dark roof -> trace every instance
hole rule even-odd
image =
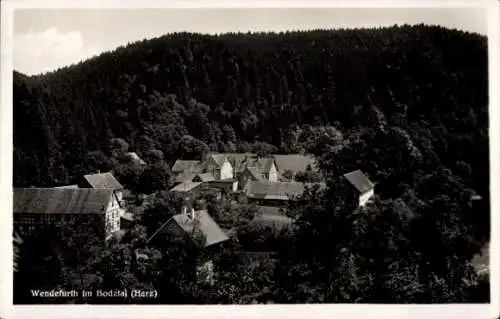
[[[374,188],[374,185],[369,179],[362,171],[358,170],[351,172],[343,175],[351,185],[353,185],[360,193],[364,193],[369,190]]]
[[[274,158],[270,157],[265,157],[267,158],[260,158],[256,160],[257,167],[263,172],[269,172],[274,162]]]
[[[294,174],[301,171],[305,171],[309,164],[315,170],[315,160],[313,156],[296,154],[291,154],[287,155],[273,155],[278,170],[282,173],[288,170],[293,172]]]
[[[250,174],[250,175],[254,177],[256,181],[264,180],[264,179],[261,174],[261,170],[255,167],[247,167],[246,172],[247,170]]]
[[[175,215],[172,217],[157,230],[148,240],[148,242],[157,234],[161,232],[165,227],[168,223],[175,222],[182,230],[188,234],[193,234],[194,227],[202,233],[204,237],[205,241],[203,246],[206,247],[225,241],[229,239],[225,233],[211,217],[206,210],[202,210],[194,212],[194,220],[190,217],[189,213],[183,213]]]
[[[175,192],[186,192],[190,191],[198,186],[202,184],[202,182],[198,182],[186,181],[177,185],[171,189],[170,190],[170,191]]]
[[[105,188],[114,189],[123,189],[123,187],[118,181],[109,171],[105,173],[92,174],[84,175],[84,179],[90,184],[92,188],[101,189],[107,189]]]
[[[200,161],[194,160],[177,160],[172,167],[172,172],[179,173],[179,172],[200,173],[201,171],[201,165]]]
[[[198,174],[191,180],[194,180],[204,182],[214,181],[215,179],[215,178],[212,173],[200,173],[202,174]]]
[[[185,171],[178,174],[177,175],[175,179],[175,182],[182,183],[180,182],[192,181],[192,180],[196,175],[196,173],[192,173]]]
[[[113,195],[113,189],[103,189],[81,188],[75,189],[53,188],[14,188],[14,213],[58,214],[80,214],[105,213],[109,203]]]
[[[245,170],[246,167],[256,167],[264,171],[269,171],[271,167],[274,160],[272,157],[260,158],[256,154],[252,153],[210,153],[207,158],[213,158],[213,159],[219,167],[223,164],[225,160],[228,160],[231,164],[236,172],[240,173]]]
[[[226,158],[227,157],[223,154],[215,153],[211,154],[209,154],[207,159],[210,158],[212,158],[219,167],[225,162]]]
[[[273,199],[278,199],[287,200],[291,197],[296,196],[300,196],[304,192],[306,184],[299,182],[275,182],[263,180],[264,181],[249,181],[246,185],[244,191],[248,197],[252,198]]]

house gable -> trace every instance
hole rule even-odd
[[[221,166],[220,173],[220,179],[224,180],[227,179],[232,179],[234,176],[233,167],[227,158],[226,158]]]
[[[113,189],[120,190],[125,189],[112,174],[113,173],[107,172],[105,173],[101,173],[84,175],[84,185],[90,186],[90,188],[99,189]]]
[[[275,162],[274,159],[271,163],[268,173],[268,180],[271,181],[277,182],[278,180],[278,170]]]
[[[189,237],[194,244],[199,244],[194,236],[199,233],[204,237],[203,247],[208,247],[220,243],[229,239],[227,236],[206,211],[197,211],[193,213],[195,218],[191,220],[190,213],[181,213],[173,216],[165,223],[148,239],[146,243],[150,242],[159,234],[168,234],[176,236]]]

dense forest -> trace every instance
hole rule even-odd
[[[160,191],[168,186],[169,165],[179,158],[196,159],[211,151],[314,154],[328,186],[325,190],[312,189],[286,212],[294,219],[293,234],[283,232],[262,240],[288,249],[273,249],[277,255],[252,271],[256,277],[251,284],[242,282],[246,268],[239,261],[238,248],[228,249],[219,260],[226,271],[218,282],[219,295],[208,294],[203,288],[186,285],[185,278],[161,289],[189,289],[188,302],[245,303],[241,296],[261,291],[274,291],[267,299],[276,302],[454,302],[488,301],[485,285],[472,270],[471,259],[489,239],[489,169],[487,39],[479,35],[433,26],[418,25],[376,29],[210,35],[178,33],[130,44],[81,63],[42,75],[30,77],[14,72],[14,185],[18,187],[48,187],[72,183],[89,171],[114,169],[122,181],[131,176],[120,163],[116,150],[136,152],[150,164],[137,181],[123,184],[139,188],[141,193]],[[338,176],[356,169],[364,170],[376,183],[377,200],[372,205],[352,210],[337,195]],[[268,234],[269,230],[249,229],[246,224],[243,231],[247,242],[257,233]],[[475,191],[484,198],[478,205],[469,200]],[[170,272],[165,278],[178,278]]]

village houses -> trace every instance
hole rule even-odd
[[[215,181],[237,181],[237,189],[243,190],[248,181],[259,181],[264,180],[273,182],[286,181],[290,181],[282,176],[284,172],[289,173],[293,176],[299,172],[305,171],[309,167],[315,169],[315,162],[312,156],[296,154],[286,155],[272,155],[265,157],[260,157],[256,154],[252,153],[209,153],[203,161],[195,160],[177,160],[172,167],[172,171],[175,176],[175,183],[192,182],[212,183],[217,187],[221,187]],[[224,187],[230,190],[232,186],[230,187]]]
[[[318,170],[313,156],[297,154],[279,155],[271,155],[267,157],[259,157],[255,154],[249,153],[212,153],[207,155],[205,161],[180,160],[176,161],[172,169],[176,177],[177,184],[171,191],[200,194],[207,188],[223,190],[229,193],[238,193],[249,201],[259,205],[280,207],[285,206],[287,202],[302,194],[306,187],[317,185],[321,188],[325,187],[324,182],[306,183],[294,181],[293,177],[298,173],[308,170]],[[374,195],[374,185],[363,172],[356,170],[340,176],[345,185],[343,192],[355,201],[356,206],[364,206]]]
[[[245,201],[256,204],[260,207],[273,208],[286,207],[288,202],[303,194],[307,187],[325,188],[325,183],[307,183],[291,181],[280,176],[285,171],[294,174],[309,168],[315,168],[313,157],[295,154],[289,155],[274,155],[266,157],[260,157],[250,153],[213,153],[207,155],[205,161],[185,160],[177,160],[172,168],[178,183],[169,191],[193,194],[193,199],[211,193],[219,195],[221,191],[243,197]],[[100,218],[107,238],[132,222],[134,217],[125,210],[123,199],[124,188],[110,172],[98,173],[84,175],[78,184],[62,186],[49,189],[40,188],[18,189],[14,190],[14,205],[15,225],[32,232],[37,226],[63,220],[74,214],[96,217]],[[195,233],[202,236],[201,248],[210,251],[228,239],[227,235],[205,210],[196,211],[184,204],[182,211],[168,220],[148,239],[148,243],[162,241],[172,235],[189,238]],[[358,170],[342,175],[343,192],[359,206],[366,205],[374,195],[374,185],[363,172]],[[201,263],[206,267],[208,261]],[[280,215],[273,210],[273,215]]]

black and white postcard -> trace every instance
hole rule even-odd
[[[498,96],[498,7],[495,1],[457,2],[450,1],[412,2],[267,2],[29,1],[2,1],[2,233],[4,237],[1,318],[133,318],[307,317],[498,318],[498,205],[494,201],[498,196]]]

